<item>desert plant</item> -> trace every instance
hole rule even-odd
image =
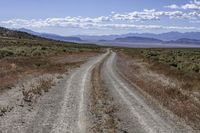
[[[29,89],[23,89],[23,90],[22,92],[24,101],[28,102],[32,102],[34,98],[40,95],[42,95],[43,92],[48,92],[51,87],[54,83],[53,84],[53,79],[51,78],[47,79],[40,79],[37,84],[33,85],[35,84],[31,84]]]
[[[37,88],[44,91],[44,92],[48,92],[51,87],[54,83],[53,84],[53,79],[49,79],[47,80],[41,79],[39,82],[39,86]]]
[[[33,94],[32,94],[31,90],[25,91],[24,89],[22,92],[23,96],[23,100],[26,102],[31,102],[33,98]]]

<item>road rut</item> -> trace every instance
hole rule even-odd
[[[29,113],[19,110],[16,118],[12,118],[8,122],[1,120],[1,128],[0,132],[5,133],[88,133],[94,131],[91,129],[90,121],[95,122],[95,117],[103,117],[98,120],[104,120],[104,116],[109,116],[102,114],[103,110],[101,105],[104,100],[105,108],[110,107],[109,103],[116,109],[109,114],[110,118],[115,125],[113,126],[110,132],[125,133],[187,133],[194,132],[191,128],[184,123],[177,121],[166,119],[146,101],[143,95],[138,92],[134,86],[129,83],[117,72],[116,64],[116,53],[108,50],[107,52],[97,57],[93,58],[83,65],[64,77],[62,81],[50,91],[47,95],[43,96],[39,102],[34,106],[34,110],[29,112]],[[94,83],[98,85],[96,89],[97,92],[101,92],[101,86],[106,86],[102,90],[104,92],[106,88],[106,94],[102,93],[107,100],[100,99],[99,101],[93,103],[97,114],[103,115],[101,116],[90,117],[88,114],[92,113],[89,109],[90,98],[92,86],[91,76],[93,69],[97,66],[99,67],[99,74]],[[99,123],[103,126],[98,128],[104,128],[103,121]],[[106,131],[103,129],[98,129],[98,131]],[[99,114],[98,110],[101,111]],[[103,63],[101,65],[97,65]]]
[[[178,124],[173,122],[175,121],[173,120],[166,119],[159,115],[145,100],[142,95],[137,92],[135,87],[133,86],[132,86],[118,74],[115,65],[116,57],[116,53],[113,52],[104,64],[103,71],[103,78],[111,92],[111,94],[115,99],[116,105],[117,103],[121,111],[122,112],[118,114],[118,116],[121,120],[121,127],[119,124],[119,129],[124,131],[127,132],[134,133],[132,132],[139,133],[174,133],[193,132],[193,130],[188,126],[184,123]]]

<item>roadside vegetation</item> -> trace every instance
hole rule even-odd
[[[33,73],[53,73],[51,72],[58,73],[62,73],[67,71],[67,67],[74,66],[82,62],[76,62],[71,63],[67,62],[57,62],[56,58],[60,58],[60,56],[65,56],[67,59],[68,55],[69,55],[93,52],[94,53],[100,51],[100,48],[94,45],[82,45],[74,43],[70,43],[58,41],[51,40],[31,35],[23,32],[19,32],[10,30],[4,28],[0,28],[0,91],[11,88],[19,78]],[[50,59],[54,57],[54,61]]]
[[[125,52],[126,53],[134,58],[141,58],[145,61],[152,65],[148,66],[153,70],[157,70],[156,71],[162,72],[166,75],[177,78],[178,79],[183,82],[182,83],[182,88],[186,89],[187,90],[200,90],[200,49],[126,49]]]
[[[17,57],[22,56],[26,57],[41,56],[54,55],[66,53],[81,52],[99,51],[99,47],[98,47],[94,45],[86,45],[88,44],[83,45],[72,43],[68,43],[64,42],[38,39],[34,40],[30,39],[26,39],[10,38],[0,37],[0,59],[6,57]]]
[[[200,49],[121,49],[117,51],[120,55],[118,66],[120,66],[123,71],[122,71],[131,81],[142,89],[156,99],[163,105],[180,117],[187,121],[199,130],[200,116]],[[128,65],[123,65],[122,63],[126,64]]]
[[[7,112],[11,111],[14,107],[18,105],[25,106],[24,102],[25,103],[32,103],[36,102],[37,98],[49,91],[54,84],[60,79],[62,79],[63,74],[67,74],[69,70],[73,68],[78,67],[85,61],[90,57],[95,55],[101,52],[101,48],[95,45],[85,44],[79,44],[52,40],[28,34],[29,33],[20,32],[0,27],[0,97],[2,100],[0,103],[0,116],[2,116]],[[9,97],[6,97],[6,93],[13,94]],[[22,86],[27,83],[29,85]],[[20,88],[16,87],[20,85]],[[11,93],[16,92],[17,93]]]
[[[30,88],[25,88],[23,85],[22,88],[23,100],[26,102],[31,102],[39,96],[43,94],[41,93],[48,92],[49,90],[52,86],[54,84],[53,79],[49,78],[47,79],[39,79],[38,83],[36,84],[32,84],[31,83]]]

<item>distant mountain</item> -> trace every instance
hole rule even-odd
[[[195,39],[199,40],[200,38],[200,32],[188,32],[184,33],[176,32],[172,31],[174,32],[160,33],[162,34],[146,33],[131,33],[119,35],[111,35],[95,36],[79,35],[76,36],[79,37],[83,40],[93,41],[104,40],[113,40],[117,38],[123,38],[131,36],[141,37],[148,38],[153,38],[165,41],[177,40],[182,38]]]
[[[184,33],[176,32],[169,32],[165,33],[158,34],[148,33],[141,33],[143,34],[132,33],[128,34],[132,36],[145,37],[159,39],[165,41],[177,40],[183,38],[194,39],[198,39],[196,40],[200,39],[200,32],[188,32]]]
[[[30,34],[35,35],[46,38],[55,40],[64,41],[77,42],[81,42],[82,40],[78,37],[67,37],[54,34],[47,33],[43,33],[35,32],[31,30],[23,28],[17,30],[21,31],[26,32]]]
[[[81,42],[82,40],[78,37],[67,37],[53,34],[42,33],[42,34],[39,35],[39,36],[51,39],[55,40],[64,41],[68,41],[77,42]]]
[[[113,40],[117,38],[124,37],[126,36],[120,35],[105,35],[99,36],[93,35],[95,36],[89,35],[78,35],[75,37],[78,37],[82,39],[83,40],[93,41],[97,41],[102,40],[100,41],[105,40]]]
[[[23,39],[45,39],[43,38],[42,38],[38,36],[30,34],[25,32],[15,30],[7,29],[9,28],[0,27],[0,36],[3,37],[9,37]]]
[[[39,33],[25,28],[21,28],[19,29],[15,29],[15,30],[28,33],[33,35],[37,35],[37,36],[41,34]]]
[[[139,43],[161,43],[164,41],[157,39],[152,38],[148,38],[140,37],[132,36],[130,37],[121,38],[117,38],[113,41],[120,42],[124,42]]]
[[[182,38],[174,41],[170,41],[167,43],[172,43],[185,44],[200,44],[200,40],[194,39]]]
[[[26,32],[27,33],[45,38],[62,41],[76,42],[89,43],[101,43],[99,44],[108,43],[115,43],[117,42],[121,44],[124,42],[131,43],[170,43],[175,44],[173,43],[186,44],[200,44],[200,32],[188,32],[184,33],[176,32],[170,32],[158,34],[150,33],[131,33],[119,35],[112,35],[92,36],[83,35],[71,36],[62,36],[54,34],[46,33],[41,33],[30,30],[29,29],[21,28],[22,29],[18,29],[18,31]]]

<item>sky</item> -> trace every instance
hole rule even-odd
[[[183,32],[200,31],[200,0],[2,0],[0,3],[0,26],[11,28],[25,28],[33,30],[38,32],[42,32],[58,34],[67,36],[76,35],[105,35],[114,34],[139,33],[144,33],[148,32],[155,33],[161,33],[165,32],[174,31]]]

